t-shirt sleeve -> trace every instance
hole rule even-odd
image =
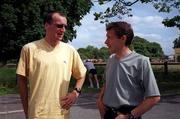
[[[28,75],[28,68],[29,70],[28,65],[28,51],[27,47],[24,46],[21,51],[19,60],[17,68],[16,73],[17,74],[27,77]]]
[[[145,58],[143,62],[143,84],[145,91],[145,97],[154,96],[159,96],[160,94],[156,81],[153,71],[151,67],[151,65],[149,59],[150,58]]]
[[[73,61],[72,74],[75,79],[78,79],[85,76],[86,74],[86,70],[87,70],[82,61],[77,51],[75,50],[73,53]]]

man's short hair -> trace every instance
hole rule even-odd
[[[131,45],[131,43],[133,39],[134,35],[133,30],[130,24],[124,21],[120,21],[118,22],[112,22],[106,25],[106,29],[107,31],[113,29],[115,33],[115,35],[119,38],[120,38],[124,35],[128,36],[127,37],[127,39],[125,45],[127,46]]]
[[[53,14],[57,13],[61,16],[66,17],[64,14],[58,11],[52,11],[48,13],[44,18],[44,25],[46,23],[51,24],[53,20],[52,18]]]

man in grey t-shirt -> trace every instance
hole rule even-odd
[[[141,119],[141,115],[146,112],[159,102],[160,98],[160,94],[150,63],[149,58],[130,50],[129,47],[131,43],[134,36],[133,29],[132,31],[131,25],[125,22],[112,22],[106,26],[107,36],[105,43],[108,47],[109,51],[111,54],[107,62],[105,74],[105,79],[106,81],[101,91],[97,102],[100,113],[102,119]]]

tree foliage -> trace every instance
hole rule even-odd
[[[145,39],[141,38],[137,36],[136,37],[135,36],[132,44],[132,47],[136,52],[149,57],[159,57],[159,58],[163,56],[164,54],[160,45],[161,44],[159,44],[155,42],[150,42]]]
[[[180,37],[176,38],[173,42],[174,43],[174,47],[172,48],[180,48]]]
[[[0,60],[6,61],[7,59],[16,58],[22,46],[23,45],[31,41],[37,40],[43,37],[44,35],[44,29],[43,18],[45,14],[50,11],[60,11],[64,13],[68,18],[68,28],[66,33],[65,34],[64,40],[66,43],[69,39],[71,41],[75,36],[76,38],[76,30],[72,28],[76,25],[81,25],[80,21],[87,12],[89,12],[90,8],[91,8],[92,4],[90,0],[0,0]]]
[[[83,60],[86,59],[102,59],[106,60],[107,59],[109,55],[108,50],[106,47],[103,47],[99,49],[93,46],[89,46],[91,45],[87,46],[86,48],[79,48],[78,51],[80,55]]]
[[[133,42],[131,46],[131,49],[136,51],[136,52],[149,57],[158,58],[163,58],[161,57],[165,55],[164,54],[160,45],[161,44],[159,44],[155,42],[150,42],[145,39],[141,38],[137,36],[135,36]],[[79,48],[78,51],[80,55],[83,60],[88,59],[100,59],[107,60],[109,56],[109,52],[107,47],[103,47],[99,49],[93,46],[90,46],[90,45],[85,48]]]
[[[108,22],[108,19],[113,17],[117,17],[122,18],[123,15],[132,16],[131,12],[132,8],[131,10],[132,5],[139,3],[144,4],[152,4],[156,10],[157,9],[160,12],[164,12],[168,13],[175,9],[176,10],[180,13],[180,8],[179,10],[180,5],[180,1],[178,0],[98,0],[99,4],[105,4],[111,2],[113,2],[113,6],[112,7],[108,7],[104,12],[96,13],[94,13],[95,17],[95,20],[101,19],[101,22]],[[180,29],[180,17],[178,14],[171,18],[168,18],[164,19],[162,23],[166,26],[169,27],[176,27]]]

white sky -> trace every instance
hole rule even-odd
[[[146,39],[151,42],[156,42],[160,44],[165,54],[168,55],[174,54],[173,46],[173,42],[175,38],[177,38],[180,33],[178,29],[176,28],[165,27],[162,23],[162,20],[168,16],[176,15],[178,14],[177,12],[173,12],[169,14],[165,13],[160,13],[151,6],[146,4],[142,5],[137,4],[132,7],[132,11],[133,17],[128,18],[124,18],[121,20],[129,22],[132,26],[134,30],[135,36],[138,36]],[[96,10],[96,12],[104,10],[109,5],[111,5],[111,3],[106,5],[101,6],[96,4],[96,5],[92,7],[90,13],[85,16],[81,21],[82,25],[74,28],[77,30],[77,37],[71,42],[69,43],[72,45],[76,48],[84,48],[88,46],[89,45],[100,48],[104,46],[105,46],[104,42],[106,38],[105,24],[102,24],[98,21],[94,21],[94,17],[93,14]],[[116,21],[120,19],[115,18],[117,19],[113,19],[113,21]]]

